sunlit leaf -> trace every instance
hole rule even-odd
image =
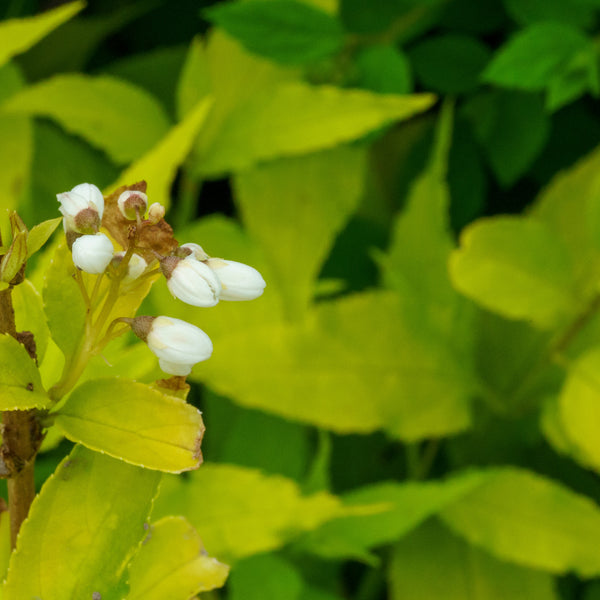
[[[45,354],[49,336],[49,332],[43,305],[43,301],[41,295],[29,280],[24,280],[22,283],[14,287],[12,291],[12,296],[13,306],[15,313],[15,322],[17,331],[31,331],[34,335],[38,363],[42,363]]]
[[[428,109],[434,103],[434,96],[426,94],[408,96],[402,95],[380,95],[362,90],[345,90],[331,86],[310,86],[299,82],[279,85],[272,89],[264,89],[255,94],[250,100],[234,109],[224,123],[213,143],[200,158],[204,162],[199,166],[205,174],[212,176],[245,168],[255,163],[279,157],[305,153],[328,148],[356,139],[391,122],[403,120]]]
[[[53,219],[47,220],[33,226],[29,232],[27,238],[27,257],[29,258],[43,246],[61,222],[63,217],[58,217]]]
[[[12,57],[25,51],[54,29],[78,13],[85,6],[84,2],[76,1],[58,7],[53,10],[31,17],[19,19],[10,19],[0,23],[0,66]]]
[[[186,480],[171,478],[167,479],[156,504],[156,513],[160,516],[175,512],[183,515],[196,527],[205,546],[210,553],[228,561],[275,549],[296,537],[301,533],[315,528],[325,521],[341,513],[344,509],[337,498],[325,492],[303,497],[295,481],[279,476],[266,476],[255,470],[224,464],[205,464]]]
[[[238,199],[244,223],[251,236],[256,240],[271,264],[275,279],[268,284],[277,286],[281,291],[288,314],[295,319],[301,316],[311,302],[314,289],[314,282],[335,238],[358,204],[362,190],[365,168],[365,153],[363,148],[341,147],[336,149],[307,156],[279,160],[240,173],[234,180]]]
[[[147,536],[129,568],[129,581],[130,592],[126,600],[162,600],[187,599],[198,593],[221,587],[225,582],[229,569],[226,565],[209,556],[204,549],[201,539],[193,527],[182,517],[167,517],[151,525]]]
[[[112,378],[108,379],[87,381],[73,391],[64,405],[56,412],[55,422],[69,439],[127,462],[148,468],[171,472],[177,472],[197,468],[201,460],[200,445],[204,429],[200,412],[194,407],[184,401],[161,392],[146,385],[129,380]]]
[[[499,560],[475,547],[471,546],[449,532],[437,522],[431,521],[422,526],[394,547],[388,573],[390,582],[391,600],[402,600],[409,597],[414,600],[429,600],[433,598],[443,598],[449,600],[504,600],[508,598],[525,598],[533,600],[556,600],[552,577],[542,572],[516,566]]]
[[[196,138],[205,121],[212,103],[211,97],[203,99],[191,110],[185,119],[170,129],[164,137],[138,160],[128,167],[114,184],[110,186],[110,190],[123,185],[128,185],[135,181],[145,180],[148,185],[148,192],[151,196],[153,202],[158,202],[167,208],[170,204],[170,189],[177,170],[189,153]]]
[[[11,557],[9,574],[4,586],[4,600],[22,600],[26,598],[100,598],[108,600],[125,597],[126,589],[123,583],[126,567],[147,532],[147,519],[161,476],[158,472],[137,468],[122,462],[77,446],[59,466],[54,474],[46,483],[32,505],[29,517],[21,529],[16,550]]]
[[[8,334],[0,334],[0,362],[3,366],[0,370],[0,410],[20,410],[37,407],[43,407],[49,405],[49,400],[43,389],[39,372],[34,362],[30,357],[24,346]]]
[[[182,120],[195,105],[210,94],[211,88],[207,57],[203,41],[198,37],[193,39],[189,47],[184,65],[179,78],[176,92],[177,96],[177,115]]]
[[[557,573],[573,571],[585,577],[596,576],[600,571],[600,558],[597,551],[597,540],[600,533],[600,508],[590,499],[574,492],[564,486],[531,472],[514,468],[505,468],[490,472],[491,476],[478,487],[442,510],[440,514],[446,524],[473,544],[481,547],[501,559],[530,567]]]
[[[541,222],[530,219],[515,217],[497,217],[492,219],[483,219],[465,229],[461,237],[461,247],[452,254],[450,269],[453,282],[458,290],[487,308],[509,318],[530,320],[540,328],[551,328],[572,311],[574,302],[572,291],[574,280],[569,254],[556,234]]]
[[[81,74],[58,75],[31,86],[13,96],[1,106],[4,112],[52,118],[68,131],[84,137],[89,142],[105,151],[118,163],[125,163],[140,157],[168,131],[169,122],[161,105],[151,96],[139,88],[125,81],[105,76],[93,77]]]

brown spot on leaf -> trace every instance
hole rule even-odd
[[[22,332],[17,332],[15,338],[24,346],[28,353],[31,358],[37,363],[37,353],[36,344],[35,340],[34,335],[31,331],[20,331]]]

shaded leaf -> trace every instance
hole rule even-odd
[[[344,41],[344,33],[341,25],[334,16],[302,2],[294,0],[284,0],[274,3],[269,0],[257,0],[251,3],[220,4],[203,11],[209,20],[223,28],[249,51],[284,64],[305,64],[329,56],[341,48]]]
[[[520,31],[497,52],[482,76],[485,81],[502,86],[526,90],[540,90],[545,88],[577,52],[584,51],[591,41],[577,29],[563,23],[549,22],[541,22],[532,25]]]
[[[515,468],[504,468],[488,472],[492,475],[478,487],[441,511],[440,516],[450,528],[473,544],[481,547],[498,557],[519,564],[556,573],[574,571],[584,577],[600,574],[600,558],[597,551],[597,540],[600,533],[600,509],[592,500],[535,473]]]
[[[359,72],[358,79],[358,84],[361,88],[384,94],[409,94],[413,88],[412,74],[409,61],[405,54],[392,45],[379,44],[369,46],[361,51],[355,60]]]
[[[184,64],[179,77],[176,93],[177,109],[177,114],[179,119],[183,119],[193,107],[210,94],[211,88],[208,61],[203,41],[200,37],[196,37],[192,41],[189,47]]]
[[[228,566],[207,555],[199,536],[192,526],[183,517],[167,517],[151,525],[150,530],[140,549],[129,567],[129,580],[130,592],[126,600],[162,600],[187,599],[199,593],[223,586],[229,570]]]
[[[21,528],[16,550],[11,557],[8,578],[4,585],[4,600],[22,600],[26,598],[91,598],[95,595],[108,600],[125,596],[122,582],[126,567],[146,533],[147,519],[161,476],[158,472],[137,468],[77,445],[67,458],[63,460],[52,477],[46,481],[39,495],[35,498],[28,518]]]
[[[31,86],[12,96],[1,108],[5,112],[52,118],[68,131],[84,137],[89,142],[105,151],[118,163],[124,163],[138,158],[161,138],[169,128],[169,122],[160,104],[151,96],[139,88],[122,80],[105,76],[93,77],[81,74],[58,75]]]
[[[113,378],[87,381],[73,391],[65,404],[55,412],[55,422],[69,439],[127,462],[148,468],[171,472],[178,472],[197,468],[201,461],[200,445],[204,429],[201,414],[197,409],[184,401],[161,392],[146,385],[129,380]]]
[[[388,574],[390,582],[391,600],[399,600],[409,597],[415,600],[429,600],[433,598],[443,598],[449,600],[504,600],[508,598],[527,598],[533,600],[557,600],[553,587],[553,579],[547,574],[502,562],[463,541],[449,532],[437,522],[431,520],[394,547]]]
[[[576,0],[504,0],[504,4],[509,14],[515,21],[521,25],[527,25],[538,22],[551,21],[572,25],[576,27],[585,27],[590,25],[593,21],[594,16],[592,7],[587,5],[583,2]]]
[[[44,358],[49,336],[49,331],[44,310],[42,297],[35,287],[30,281],[26,279],[20,284],[14,287],[12,291],[12,296],[13,306],[15,313],[15,322],[17,331],[31,331],[34,336],[38,363],[41,364]]]

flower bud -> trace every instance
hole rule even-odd
[[[220,295],[220,299],[224,300],[235,301],[251,300],[261,296],[266,286],[266,283],[260,273],[254,268],[239,262],[215,258],[209,258],[205,263],[211,268],[218,278],[222,287]]]
[[[191,255],[183,260],[173,256],[161,259],[161,269],[167,279],[167,285],[172,295],[186,303],[194,306],[205,307],[215,306],[218,302],[221,289],[221,284],[211,269],[204,263],[197,260]]]
[[[180,246],[180,250],[182,248],[190,251],[190,254],[199,261],[206,261],[209,257],[207,253],[203,249],[201,246],[195,243],[185,243]]]
[[[142,219],[146,212],[148,204],[148,199],[146,194],[142,192],[127,190],[120,195],[117,201],[118,207],[123,216],[127,219],[136,221],[138,213]]]
[[[104,209],[104,199],[102,193],[95,185],[84,183],[74,187],[71,191],[57,194],[57,198],[61,205],[59,209],[64,218],[63,223],[65,231],[73,231],[85,234],[91,234],[97,232],[100,226]]]
[[[112,261],[114,251],[112,243],[108,237],[102,233],[88,235],[84,235],[78,238],[73,242],[72,249],[72,255],[75,266],[84,271],[91,274],[98,274],[103,273],[108,265]]]
[[[190,323],[171,317],[161,316],[154,318],[146,316],[141,316],[132,320],[131,327],[135,334],[147,343],[150,350],[158,357],[160,368],[167,373],[173,375],[184,376],[189,374],[194,364],[206,360],[211,356],[213,348],[211,340],[205,332]]]
[[[148,265],[144,258],[138,254],[134,253],[129,260],[126,280],[132,281],[138,278],[146,269]],[[125,255],[125,251],[114,253],[112,261],[114,266],[117,267]]]
[[[157,224],[160,220],[164,218],[165,214],[165,208],[160,203],[156,202],[151,204],[148,210],[148,220],[153,224]]]

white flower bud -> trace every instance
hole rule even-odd
[[[57,198],[61,205],[59,209],[64,218],[63,223],[65,231],[74,231],[80,233],[93,233],[97,231],[102,219],[104,208],[104,199],[100,190],[93,184],[84,183],[76,186],[68,192],[57,194]]]
[[[91,274],[98,274],[103,273],[108,265],[112,261],[114,251],[112,243],[108,237],[102,233],[88,235],[83,235],[75,240],[72,247],[72,255],[75,266],[84,271]]]
[[[128,269],[126,277],[127,280],[132,281],[138,278],[146,269],[148,265],[145,259],[138,254],[134,253],[131,257],[128,264]],[[114,253],[113,259],[115,266],[119,264],[122,259],[125,255],[125,251]]]
[[[179,319],[163,316],[154,318],[145,340],[149,348],[158,358],[161,369],[169,374],[183,376],[189,374],[194,364],[206,360],[211,356],[213,349],[212,343],[207,334],[197,327]]]
[[[117,201],[118,207],[123,216],[127,219],[136,221],[138,212],[142,219],[146,212],[148,204],[148,199],[145,193],[137,191],[127,190],[120,195]]]
[[[160,203],[156,202],[151,204],[148,210],[148,220],[153,224],[157,224],[165,215],[165,208]]]
[[[220,295],[221,300],[237,301],[250,300],[257,298],[263,294],[266,283],[260,273],[254,268],[239,262],[215,258],[210,258],[205,262],[214,272],[218,278],[222,287]]]
[[[180,248],[186,248],[191,250],[191,255],[199,261],[206,261],[209,257],[207,253],[203,249],[201,246],[195,243],[185,243],[180,246]]]
[[[202,307],[210,307],[218,304],[221,285],[214,273],[206,264],[197,260],[191,255],[184,259],[179,259],[175,257],[167,257],[161,261],[161,268],[167,279],[167,285],[172,295],[190,305]]]

